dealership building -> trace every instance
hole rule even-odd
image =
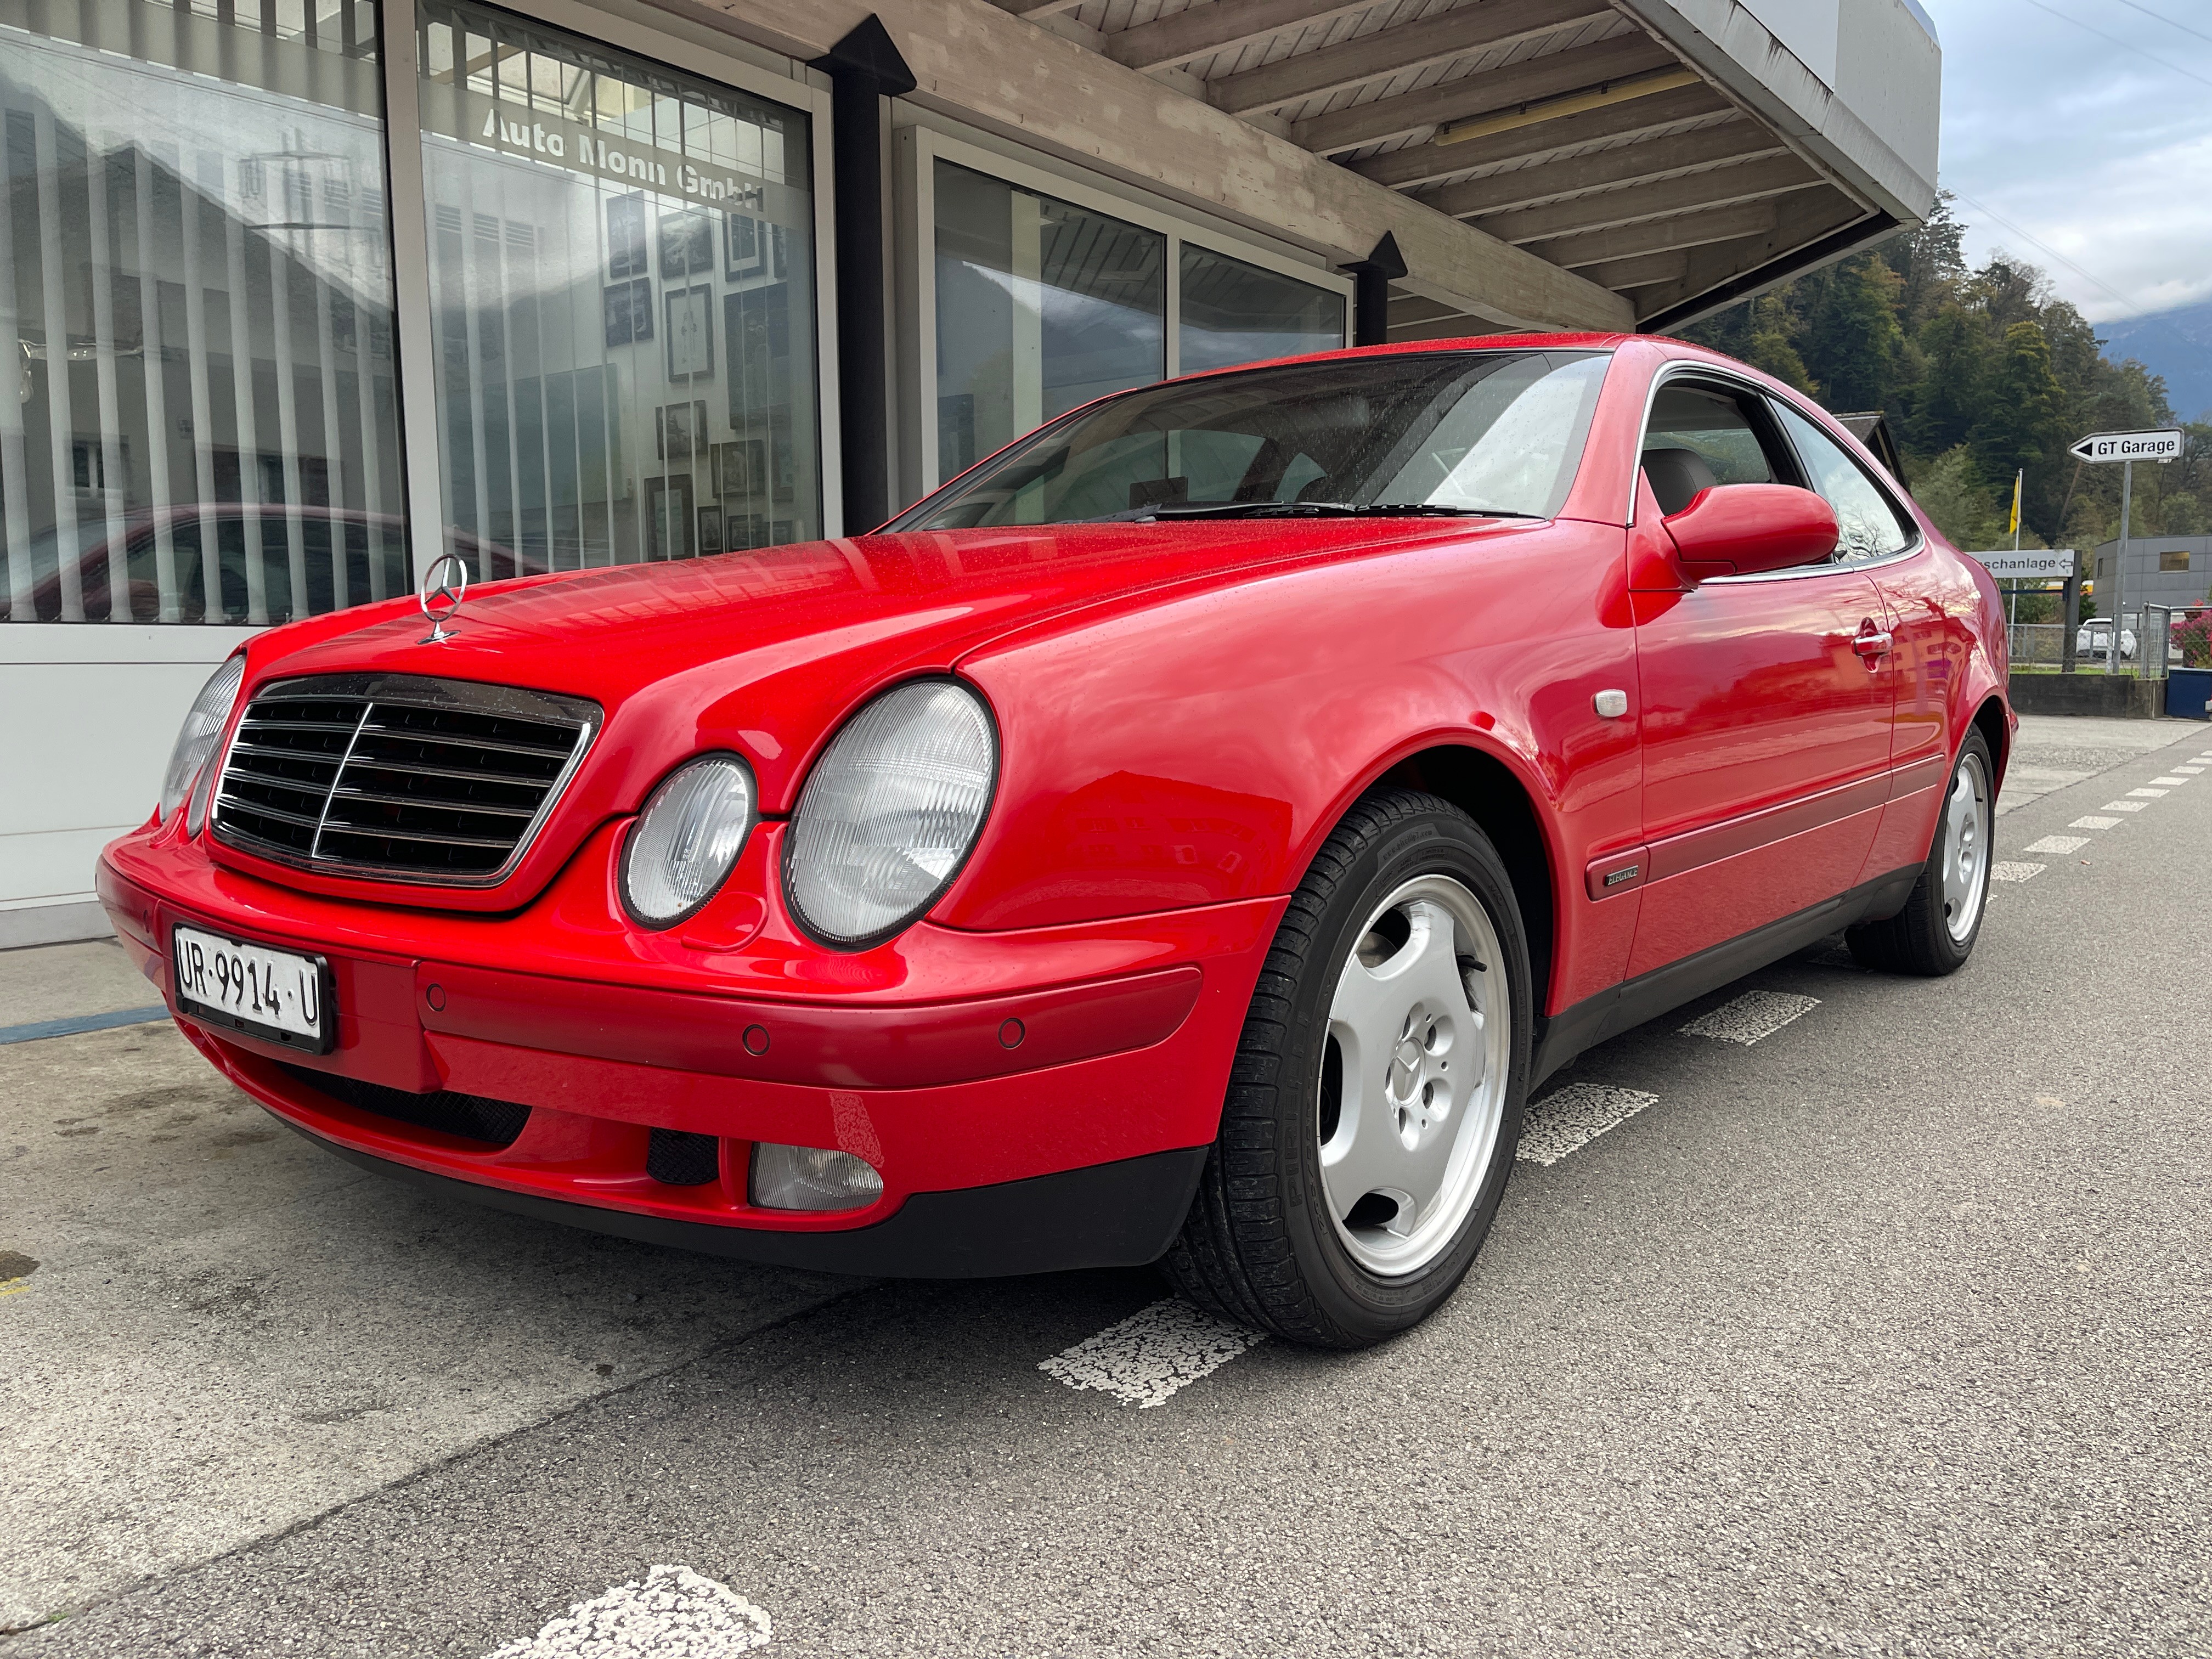
[[[459,551],[478,577],[703,556],[758,559],[772,581],[777,544],[862,532],[994,447],[1086,398],[1180,373],[1316,349],[1528,329],[1667,330],[1916,223],[1934,201],[1941,51],[1915,0],[535,0],[520,10],[464,0],[0,0],[7,204],[0,217],[0,317],[11,334],[17,396],[0,407],[0,947],[104,933],[90,875],[100,844],[146,817],[182,713],[204,678],[253,629],[411,591],[441,550]]]

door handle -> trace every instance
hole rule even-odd
[[[1853,650],[1863,658],[1875,658],[1890,653],[1893,644],[1893,635],[1887,631],[1864,631],[1857,635],[1853,641]]]

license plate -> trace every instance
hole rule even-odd
[[[325,959],[220,936],[180,924],[172,928],[172,949],[179,1006],[196,1016],[289,1046],[324,1054],[333,1046],[335,1023],[330,1010],[331,974]]]

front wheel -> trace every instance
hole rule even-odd
[[[1905,907],[1893,917],[1848,929],[1845,942],[1861,964],[1879,970],[1933,976],[1949,975],[1965,964],[1974,947],[1984,914],[1993,849],[1995,775],[1986,740],[1977,729],[1961,744],[1929,857]]]
[[[1209,1310],[1311,1346],[1366,1346],[1419,1323],[1456,1288],[1487,1233],[1510,1172],[1527,1086],[1532,997],[1527,946],[1509,874],[1487,838],[1468,816],[1434,796],[1393,788],[1363,798],[1331,835],[1291,902],[1262,970],[1236,1055],[1221,1126],[1184,1230],[1163,1264],[1181,1291]]]

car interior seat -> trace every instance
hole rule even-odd
[[[1663,515],[1670,516],[1686,508],[1701,490],[1716,486],[1717,480],[1709,463],[1695,452],[1681,447],[1648,448],[1642,456],[1642,466]]]

